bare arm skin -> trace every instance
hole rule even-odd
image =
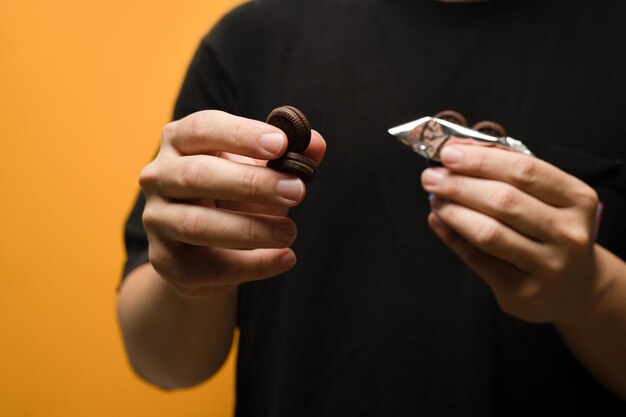
[[[626,264],[620,259],[602,247],[596,245],[596,256],[599,272],[603,276],[599,279],[604,283],[603,288],[594,302],[590,304],[584,314],[577,320],[569,322],[555,323],[558,329],[572,352],[585,367],[605,386],[626,402]]]
[[[236,288],[210,297],[193,299],[182,297],[165,281],[156,273],[150,264],[144,264],[133,271],[125,280],[119,294],[118,315],[126,347],[133,369],[145,380],[164,389],[180,388],[193,386],[205,380],[219,369],[230,351],[236,314]]]
[[[282,155],[288,145],[283,131],[267,124],[217,111],[202,111],[166,125],[159,154],[140,174],[140,184],[146,197],[143,221],[149,242],[149,265],[140,266],[130,273],[121,287],[118,302],[118,317],[130,362],[138,374],[148,382],[165,389],[188,387],[203,381],[219,369],[229,352],[235,323],[237,288],[243,282],[269,278],[293,268],[297,259],[289,247],[296,237],[296,226],[287,216],[288,209],[302,201],[306,188],[299,178],[264,167],[265,161]],[[305,153],[319,164],[325,150],[325,142],[317,132],[312,132],[311,143]]]
[[[442,150],[441,157],[444,167],[427,169],[421,178],[424,189],[435,194],[428,222],[438,236],[484,279],[491,288],[501,308],[509,314],[531,322],[553,323],[574,355],[607,389],[626,401],[626,263],[594,242],[595,217],[598,199],[594,190],[578,179],[539,159],[509,151],[468,145],[450,145]]]

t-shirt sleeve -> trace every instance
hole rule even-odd
[[[224,61],[228,59],[228,54],[233,45],[227,44],[233,39],[238,39],[234,34],[238,27],[237,17],[246,6],[241,6],[224,17],[202,40],[192,59],[181,87],[174,109],[173,120],[177,120],[197,111],[211,109],[217,109],[231,113],[238,114],[237,95],[232,71],[228,70]],[[148,252],[148,241],[142,222],[142,215],[145,204],[145,196],[139,192],[134,205],[126,221],[124,231],[124,239],[127,257],[123,269],[123,279],[135,268],[149,261]]]

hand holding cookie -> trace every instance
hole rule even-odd
[[[150,261],[157,272],[183,296],[200,297],[231,288],[244,281],[267,278],[286,271],[295,265],[295,256],[289,247],[296,237],[296,225],[286,215],[289,208],[301,202],[305,194],[305,186],[302,180],[291,171],[283,172],[265,167],[267,161],[281,157],[289,147],[286,132],[273,125],[217,111],[200,111],[164,127],[161,147],[156,159],[146,166],[140,175],[140,183],[147,200],[142,219],[150,242]],[[314,166],[321,160],[325,150],[325,142],[317,132],[309,130],[311,143],[299,150]]]

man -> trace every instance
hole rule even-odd
[[[187,387],[203,381],[219,368],[230,348],[234,326],[241,330],[237,376],[237,415],[523,415],[540,412],[591,412],[601,406],[605,415],[622,415],[626,409],[626,275],[624,233],[626,143],[619,110],[626,90],[624,59],[616,52],[626,37],[620,21],[626,7],[617,2],[585,3],[506,0],[462,3],[399,1],[263,1],[248,3],[230,14],[204,39],[190,67],[176,107],[174,121],[165,127],[159,155],[140,174],[143,192],[126,227],[129,259],[119,301],[120,322],[133,368],[147,380],[163,388]],[[443,149],[443,168],[422,169],[424,161],[384,134],[388,127],[449,108],[460,111],[472,120],[493,119],[504,125],[511,136],[524,140],[538,158],[495,149],[456,145]],[[265,161],[279,157],[286,150],[285,134],[261,121],[271,109],[285,103],[299,107],[328,141],[315,131],[306,154],[321,164],[316,179],[306,190],[300,179],[265,168]],[[605,209],[597,228],[598,200]],[[431,205],[425,192],[436,195]]]

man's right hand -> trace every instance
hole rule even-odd
[[[287,149],[287,138],[280,129],[262,122],[211,110],[198,112],[168,124],[163,130],[162,143],[157,157],[144,168],[140,176],[140,185],[147,199],[143,219],[149,242],[149,256],[151,264],[161,277],[171,284],[177,293],[184,297],[204,297],[229,291],[242,282],[268,278],[291,269],[297,260],[289,247],[296,237],[296,225],[286,216],[289,208],[300,203],[305,196],[305,187],[302,181],[293,175],[282,173],[265,167],[266,161],[281,156]],[[318,163],[322,160],[326,145],[319,133],[312,131],[311,143],[304,153]]]

